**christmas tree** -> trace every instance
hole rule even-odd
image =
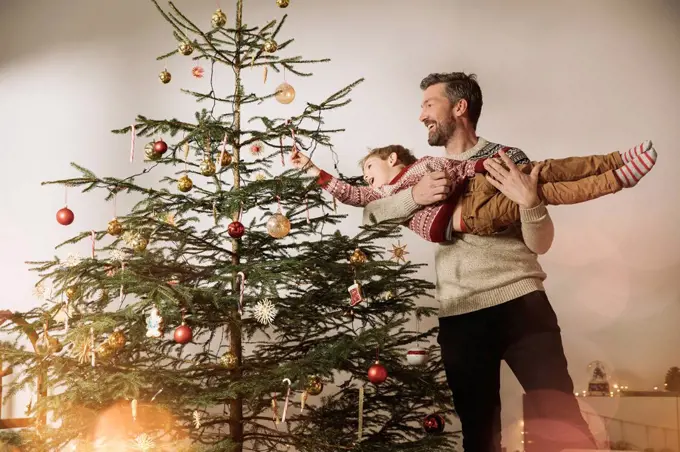
[[[432,284],[413,276],[419,267],[405,260],[403,247],[394,248],[394,263],[380,242],[397,239],[396,225],[377,224],[364,227],[353,238],[336,231],[344,217],[336,213],[333,201],[311,180],[285,162],[294,147],[308,153],[332,151],[330,137],[339,131],[324,127],[324,113],[346,105],[357,80],[320,102],[295,109],[295,89],[285,82],[261,95],[243,85],[243,70],[268,71],[306,76],[305,65],[327,61],[284,56],[293,40],[280,38],[285,19],[254,27],[243,22],[243,0],[238,0],[233,19],[217,9],[205,31],[171,3],[165,8],[151,0],[172,29],[171,51],[158,59],[181,58],[193,65],[194,77],[211,77],[210,93],[182,90],[210,107],[198,110],[191,121],[137,117],[134,125],[113,131],[132,139],[130,160],[141,170],[126,178],[101,177],[74,163],[77,177],[45,183],[64,186],[69,194],[92,191],[113,204],[120,196],[136,196],[139,200],[129,212],[103,221],[104,230],[79,232],[56,249],[86,241],[92,254],[29,263],[40,276],[35,291],[46,301],[28,312],[13,313],[2,328],[16,339],[0,346],[5,369],[15,372],[7,395],[29,390],[36,396],[27,409],[30,427],[2,435],[1,440],[25,451],[85,450],[210,451],[450,451],[457,434],[443,431],[450,399],[437,350],[430,345],[437,329],[419,330],[420,320],[437,314],[434,308],[418,307],[417,302],[429,296]],[[233,71],[233,89],[223,92],[212,84],[214,67],[222,65]],[[292,110],[290,118],[276,119],[263,116],[267,103],[278,101]],[[66,206],[57,212],[58,223],[77,228],[76,214]],[[171,74],[165,69],[159,79],[168,88],[173,87]],[[139,181],[155,174],[159,177],[149,186]],[[144,163],[133,153],[144,144]],[[288,0],[275,1],[280,8],[288,7]]]

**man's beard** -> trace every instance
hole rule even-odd
[[[455,130],[455,122],[451,121],[443,124],[435,123],[435,129],[428,133],[428,144],[432,146],[446,146],[451,137],[452,137]]]

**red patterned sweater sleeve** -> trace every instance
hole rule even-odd
[[[371,202],[384,197],[380,192],[369,187],[357,186],[353,186],[334,177],[321,169],[321,171],[317,179],[317,183],[339,201],[344,204],[360,207],[364,207]]]
[[[453,192],[447,199],[437,204],[426,206],[416,212],[409,222],[408,227],[421,237],[428,241],[440,243],[446,241],[448,229],[451,225],[451,219],[465,180],[474,176],[476,172],[483,172],[482,162],[468,161],[458,161],[445,158],[425,157],[415,164],[410,178],[405,176],[404,185],[415,185],[425,173],[435,171],[442,171],[446,173],[453,185]]]

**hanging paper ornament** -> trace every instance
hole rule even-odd
[[[220,361],[223,366],[229,370],[232,370],[238,367],[238,359],[236,355],[232,352],[228,350],[220,359]]]
[[[211,176],[215,175],[216,171],[216,167],[214,163],[210,158],[206,158],[201,162],[200,167],[201,174],[205,176]]]
[[[182,175],[178,181],[178,189],[182,192],[187,192],[191,190],[193,186],[193,182],[192,181],[187,175]]]
[[[356,248],[350,258],[350,263],[354,265],[359,265],[363,264],[367,262],[367,257],[365,253],[360,249]]]
[[[171,80],[171,75],[167,70],[163,70],[159,75],[159,77],[160,81],[164,84],[168,84]]]
[[[204,70],[202,67],[198,66],[194,66],[192,69],[192,75],[196,78],[202,78],[204,74]]]
[[[241,222],[237,221],[233,221],[228,225],[228,229],[227,230],[230,237],[235,238],[240,238],[244,235],[245,229],[244,225]]]
[[[428,354],[427,350],[417,347],[407,350],[407,354],[406,356],[408,364],[414,366],[420,366],[426,364],[429,358],[429,354]]]
[[[109,222],[107,227],[107,231],[109,235],[115,236],[119,236],[123,231],[123,227],[121,223],[116,219],[118,218],[115,218]]]
[[[61,224],[66,226],[71,224],[74,220],[74,212],[67,207],[65,207],[57,211],[56,217],[57,221]]]
[[[195,428],[197,429],[201,428],[202,422],[202,413],[197,410],[194,410],[192,414],[193,422]]]
[[[374,364],[369,368],[368,373],[368,378],[372,383],[377,385],[382,383],[386,380],[388,376],[386,369],[377,359]]]
[[[282,104],[290,104],[295,98],[296,93],[294,88],[289,84],[287,82],[283,82],[276,88],[276,92],[275,96],[276,100]]]
[[[179,52],[183,55],[187,56],[193,53],[194,48],[192,44],[187,41],[183,41],[185,42],[180,43],[178,47]]]
[[[423,421],[423,427],[426,433],[431,434],[439,434],[443,432],[445,427],[445,422],[444,418],[440,415],[435,413],[426,416]]]
[[[364,299],[362,288],[359,282],[355,280],[353,285],[348,288],[348,291],[350,295],[350,306],[354,306],[362,302]]]
[[[264,148],[264,144],[260,141],[258,141],[251,144],[249,149],[251,154],[256,157],[260,155],[263,152]]]
[[[146,335],[148,337],[161,337],[163,333],[164,323],[163,319],[160,315],[160,313],[156,306],[153,306],[148,317],[146,321],[147,330]]]
[[[264,44],[263,46],[263,50],[268,53],[272,53],[276,51],[278,48],[278,44],[272,39],[267,39]]]
[[[227,20],[227,17],[225,13],[220,9],[218,8],[213,14],[211,19],[213,27],[218,28],[222,27],[226,24]]]

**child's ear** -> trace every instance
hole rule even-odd
[[[394,152],[388,156],[388,164],[391,166],[395,166],[398,161],[398,157],[396,153]]]

